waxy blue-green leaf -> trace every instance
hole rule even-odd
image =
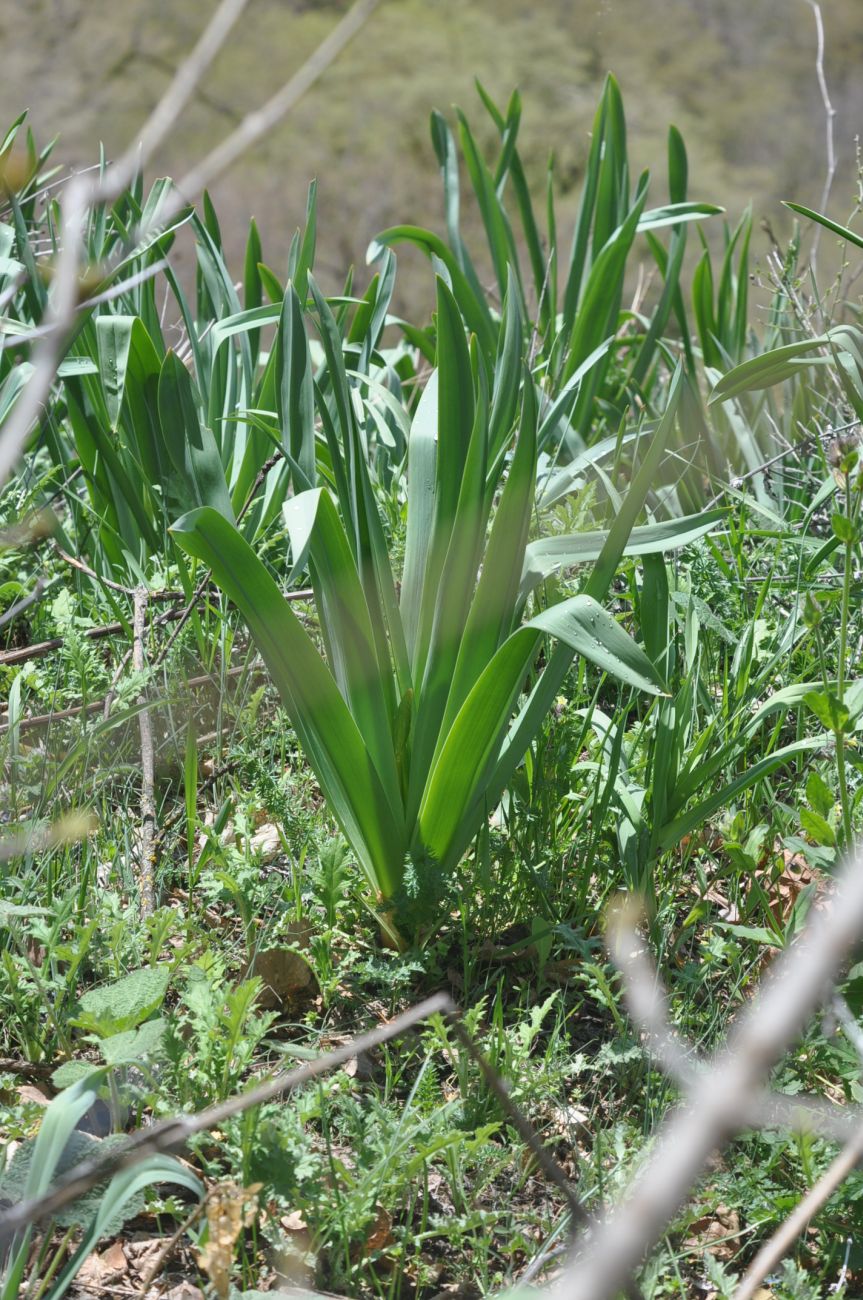
[[[290,540],[294,569],[308,560],[329,661],[336,681],[364,739],[398,819],[401,815],[392,737],[369,612],[343,525],[327,491],[318,487],[301,493],[286,501],[283,512]]]
[[[608,531],[598,530],[580,533],[552,535],[532,542],[527,546],[521,584],[521,593],[524,597],[541,581],[552,573],[598,559],[608,538]],[[716,509],[693,515],[663,520],[633,528],[621,553],[622,557],[661,554],[690,544],[718,527],[727,517],[726,510]]]
[[[477,334],[484,352],[489,357],[493,357],[496,349],[496,328],[486,302],[474,292],[455,256],[440,237],[425,229],[410,225],[402,225],[387,229],[376,236],[367,253],[367,261],[374,262],[381,254],[381,248],[404,242],[412,243],[421,249],[430,257],[437,258],[446,267],[455,297],[470,329]]]
[[[199,506],[211,506],[227,519],[233,520],[233,512],[220,456],[211,430],[201,421],[189,374],[174,352],[169,352],[163,362],[158,381],[158,408],[164,442],[174,469],[173,481],[174,497],[182,510]]]
[[[526,376],[522,417],[515,452],[494,518],[484,556],[482,569],[465,627],[449,690],[441,737],[446,735],[457,713],[480,674],[512,629],[519,589],[518,576],[523,564],[535,489],[536,467],[536,408],[533,389]]]
[[[802,216],[818,223],[838,236],[859,248],[863,248],[863,235],[845,226],[840,224],[810,208],[800,204],[788,201],[783,201],[783,205]]]
[[[490,502],[485,491],[488,453],[488,420],[487,397],[481,385],[472,431],[462,474],[457,505],[450,528],[439,578],[425,590],[432,617],[422,678],[415,677],[415,723],[412,744],[412,770],[407,809],[409,821],[418,806],[432,758],[438,747],[441,724],[477,580],[482,554]]]
[[[640,233],[667,226],[675,226],[722,213],[725,209],[714,204],[694,202],[676,202],[662,207],[644,211],[638,221],[636,232]]]
[[[406,848],[404,825],[399,823],[356,722],[314,644],[276,584],[247,542],[227,520],[212,509],[202,508],[180,519],[172,530],[183,549],[209,566],[220,586],[240,610],[277,686],[304,750],[332,810],[374,888],[387,898],[399,887]]]
[[[509,720],[544,631],[564,642],[571,654],[578,654],[621,681],[656,695],[666,690],[664,681],[646,655],[611,616],[589,596],[576,596],[542,612],[513,633],[494,655],[465,700],[443,744],[428,783],[419,814],[419,840],[433,859],[447,864],[461,824],[489,778]]]
[[[311,488],[315,480],[315,420],[314,397],[310,356],[301,303],[294,285],[289,284],[283,304],[278,334],[277,375],[278,409],[284,450],[291,460],[299,490]]]
[[[768,388],[798,374],[808,366],[825,363],[826,359],[817,355],[820,350],[829,347],[829,334],[785,345],[747,360],[725,374],[714,387],[708,399],[710,405],[728,400],[746,392]]]

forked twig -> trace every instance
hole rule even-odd
[[[652,1054],[668,1075],[685,1091],[692,1087],[698,1074],[705,1064],[698,1052],[679,1035],[670,1022],[667,996],[657,972],[648,955],[646,944],[635,928],[641,909],[627,901],[618,910],[608,931],[610,954],[624,977],[624,995],[632,1019],[643,1031]],[[799,1132],[813,1133],[844,1143],[855,1135],[863,1122],[863,1108],[838,1105],[807,1094],[783,1095],[764,1089],[746,1099],[745,1111],[740,1114],[740,1125],[755,1128],[784,1128]]]
[[[760,1095],[770,1072],[823,1000],[826,989],[863,929],[863,860],[849,859],[838,878],[833,896],[810,919],[798,939],[781,955],[729,1035],[727,1043],[694,1078],[685,1101],[668,1116],[645,1162],[620,1203],[583,1237],[551,1295],[562,1300],[612,1300],[660,1238],[700,1176],[710,1155],[747,1124],[750,1098]]]
[[[0,486],[7,481],[48,399],[79,304],[79,264],[89,210],[94,206],[116,201],[173,127],[248,0],[224,0],[186,61],[180,66],[168,90],[144,126],[138,143],[126,150],[119,161],[92,178],[76,174],[64,188],[62,242],[55,269],[52,299],[44,323],[45,331],[33,352],[33,371],[0,434]],[[223,142],[187,173],[173,192],[168,193],[151,220],[133,233],[134,244],[162,228],[185,207],[188,199],[210,184],[290,112],[358,32],[381,0],[358,0],[290,80],[262,108],[249,114]]]

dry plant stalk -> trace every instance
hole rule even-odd
[[[138,868],[138,883],[141,915],[146,917],[152,914],[156,905],[155,876],[155,845],[156,817],[154,771],[154,746],[151,719],[146,697],[142,692],[138,701],[141,706],[138,716],[141,754],[141,831]],[[146,671],[145,643],[148,599],[147,589],[141,586],[136,589],[134,600],[133,633],[133,667],[140,675]]]
[[[258,1183],[245,1188],[231,1181],[226,1181],[210,1192],[206,1208],[208,1240],[198,1255],[198,1264],[208,1275],[219,1300],[228,1300],[235,1245],[242,1231],[253,1223],[257,1213],[258,1195],[263,1185]]]

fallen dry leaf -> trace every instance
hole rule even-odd
[[[282,852],[282,843],[278,827],[269,821],[258,827],[249,839],[249,847],[255,854],[259,855],[263,863],[270,861]]]
[[[257,952],[246,970],[246,976],[260,976],[264,985],[258,1004],[262,1009],[279,1010],[289,1007],[299,999],[316,996],[318,989],[317,981],[309,964],[297,949],[307,948],[311,931],[305,923],[295,922],[288,929],[284,937],[291,946],[284,945]]]
[[[151,1237],[124,1242],[124,1250],[132,1271],[139,1274],[147,1274],[165,1249],[166,1242],[164,1238],[156,1237]]]
[[[100,1254],[91,1254],[84,1262],[78,1272],[78,1281],[85,1286],[90,1285],[101,1287],[120,1281],[128,1272],[128,1264],[123,1246],[120,1242],[116,1242]]]
[[[690,1234],[686,1239],[684,1245],[691,1249],[709,1249],[711,1254],[719,1261],[727,1261],[733,1257],[737,1249],[736,1239],[740,1232],[740,1222],[738,1212],[720,1203],[716,1208],[713,1214],[705,1216],[690,1225]]]
[[[162,1300],[204,1300],[204,1294],[202,1290],[188,1281],[184,1281],[176,1286],[171,1288],[163,1294]]]

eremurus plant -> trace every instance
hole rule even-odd
[[[331,355],[332,398],[343,436],[339,506],[327,486],[314,486],[289,499],[284,509],[294,568],[308,563],[320,624],[322,650],[297,619],[273,577],[229,518],[206,506],[179,519],[173,532],[187,552],[211,567],[216,581],[240,610],[267,665],[327,800],[373,887],[377,905],[392,931],[419,933],[435,923],[445,885],[532,740],[549,705],[538,652],[548,636],[560,647],[550,660],[556,679],[577,654],[629,687],[657,695],[664,682],[652,660],[601,606],[673,425],[683,380],[676,374],[666,410],[582,592],[525,618],[522,578],[537,476],[537,415],[534,384],[522,367],[518,335],[500,356],[491,380],[479,349],[468,341],[457,302],[444,280],[438,280],[436,365],[413,418],[409,442],[406,550],[399,597],[342,370]],[[313,288],[325,338],[328,330],[327,306]]]

